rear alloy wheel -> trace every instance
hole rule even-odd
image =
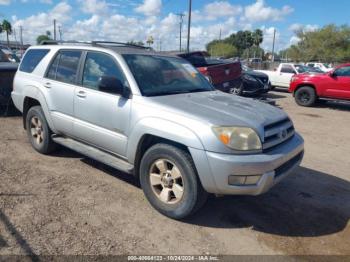
[[[315,104],[317,97],[315,91],[312,87],[306,86],[302,87],[300,87],[295,93],[295,100],[298,105],[308,107],[312,106]]]
[[[51,137],[52,133],[48,125],[41,107],[39,106],[35,106],[30,108],[27,114],[26,119],[26,124],[27,134],[33,148],[37,151],[43,154],[48,154],[56,149],[56,144],[52,141]]]

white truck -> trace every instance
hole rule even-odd
[[[317,68],[323,71],[324,72],[329,72],[333,70],[333,69],[330,65],[322,63],[312,62],[308,63],[306,63],[306,66],[314,68]]]
[[[299,64],[287,63],[281,63],[274,71],[264,70],[256,70],[256,71],[264,73],[268,75],[272,87],[278,87],[289,88],[290,82],[293,75],[301,73],[308,72],[307,67],[304,66]]]

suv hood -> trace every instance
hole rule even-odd
[[[267,125],[286,118],[287,116],[285,112],[273,106],[249,98],[245,98],[217,91],[212,91],[210,92],[200,92],[188,94],[180,94],[156,97],[152,97],[152,102],[157,104],[162,107],[161,110],[170,111],[180,114],[192,119],[197,119],[201,121],[205,121],[212,125],[221,126],[245,126],[253,128],[258,131],[262,131],[263,126]]]

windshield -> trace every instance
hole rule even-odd
[[[245,65],[241,65],[243,70],[244,71],[248,71],[246,72],[250,71],[252,71],[254,70]]]
[[[200,74],[192,65],[183,59],[174,57],[168,57],[152,55],[128,54],[123,56],[135,78],[143,96],[153,96],[197,92],[212,91],[214,90],[212,86],[205,77]]]
[[[306,66],[300,65],[295,65],[295,69],[296,68],[298,73],[304,73],[310,71],[310,68]]]

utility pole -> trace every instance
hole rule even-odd
[[[273,42],[272,51],[272,62],[274,62],[275,56],[274,56],[275,42],[276,29],[274,28]]]
[[[219,38],[220,42],[221,40],[221,33],[222,31],[220,27]]]
[[[177,16],[179,16],[179,27],[180,25],[179,32],[179,49],[181,53],[182,47],[182,31],[183,17],[186,16],[182,13],[178,13]]]
[[[60,39],[61,42],[62,40],[62,29],[60,25],[58,28]]]
[[[187,40],[187,52],[191,51],[190,50],[190,34],[191,20],[191,16],[192,4],[192,0],[189,0],[189,4],[188,17],[188,25]]]
[[[23,27],[21,26],[19,27],[20,31],[20,36],[21,50],[23,47]]]
[[[56,19],[53,20],[54,28],[54,39],[56,42]]]

